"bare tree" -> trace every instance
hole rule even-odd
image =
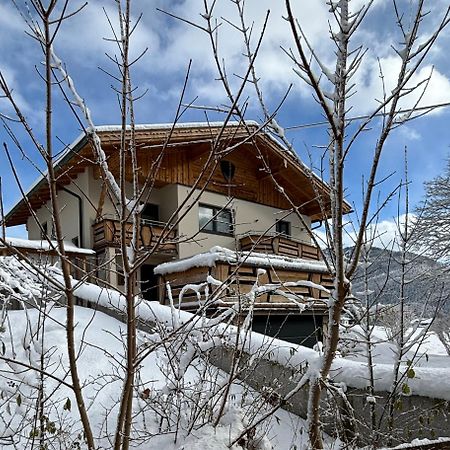
[[[330,38],[335,48],[336,59],[333,70],[328,68],[311,46],[292,10],[290,1],[286,0],[286,20],[293,37],[292,48],[284,49],[300,79],[311,88],[328,123],[329,142],[324,155],[330,187],[328,195],[316,194],[324,216],[331,218],[324,224],[330,251],[325,261],[334,279],[334,288],[329,306],[327,339],[320,367],[311,367],[288,397],[309,383],[309,435],[312,448],[323,449],[320,420],[320,400],[322,392],[333,389],[329,381],[330,370],[338,346],[340,319],[350,295],[350,280],[356,269],[364,246],[366,229],[372,221],[371,213],[372,197],[378,183],[377,170],[386,140],[392,130],[415,117],[415,108],[403,112],[399,102],[411,93],[426,88],[429,78],[415,84],[411,81],[449,20],[449,8],[443,13],[435,31],[421,41],[419,32],[426,13],[423,0],[418,0],[411,23],[407,24],[397,2],[393,2],[401,43],[395,50],[401,62],[393,91],[383,93],[380,103],[354,128],[349,127],[348,100],[354,91],[353,80],[363,61],[365,49],[351,46],[354,34],[360,28],[372,5],[372,0],[356,12],[350,12],[348,0],[330,1]],[[45,59],[43,76],[46,92],[46,112],[45,143],[41,144],[21,111],[4,77],[0,74],[0,87],[45,163],[56,243],[42,230],[44,238],[59,257],[63,279],[56,281],[37,266],[35,270],[57,289],[64,291],[67,303],[67,343],[72,384],[88,448],[95,449],[95,442],[77,370],[77,357],[74,336],[74,293],[90,274],[84,274],[78,284],[71,277],[72,264],[67,257],[58,201],[52,117],[53,91],[59,88],[89,138],[93,151],[93,156],[109,195],[114,201],[120,222],[120,255],[125,284],[127,330],[126,334],[123,388],[121,392],[118,419],[112,443],[115,449],[128,449],[132,438],[133,408],[137,401],[138,363],[142,357],[138,350],[136,324],[136,304],[139,295],[138,270],[150,255],[171,238],[171,232],[198,199],[204,187],[197,182],[167,223],[157,243],[150,249],[142,247],[139,239],[141,206],[154,185],[155,176],[171,137],[172,129],[150,173],[143,183],[139,181],[134,104],[138,97],[131,76],[132,67],[139,59],[130,61],[130,38],[137,24],[132,22],[131,0],[117,1],[119,29],[111,28],[118,55],[111,56],[118,73],[115,78],[120,101],[121,121],[118,174],[113,174],[88,107],[56,50],[57,34],[61,23],[77,12],[67,11],[70,1],[51,0],[48,5],[40,0],[31,0],[33,14],[24,16],[30,33],[42,48]],[[211,109],[225,113],[224,125],[213,136],[203,172],[209,180],[222,157],[238,145],[224,138],[227,122],[236,117],[248,131],[244,141],[254,143],[268,175],[291,206],[291,210],[302,220],[301,207],[295,199],[289,197],[277,181],[273,170],[253,139],[258,130],[251,130],[244,121],[248,103],[243,94],[249,84],[254,86],[265,119],[262,126],[278,136],[291,149],[291,144],[276,119],[277,109],[272,112],[266,107],[255,64],[268,22],[268,14],[254,49],[249,35],[251,28],[246,25],[243,0],[233,0],[239,19],[238,23],[228,22],[242,33],[247,64],[243,74],[239,75],[237,89],[232,86],[219,52],[217,23],[214,16],[216,2],[205,1],[201,24],[190,23],[208,35],[219,78],[226,92],[227,105]],[[345,165],[358,139],[368,126],[377,126],[373,119],[383,117],[372,150],[373,162],[367,182],[353,253],[347,261],[344,253]],[[176,386],[183,386],[183,376],[179,352],[169,352],[175,365],[169,368]],[[218,401],[221,416],[228,398],[230,384],[237,375],[239,363],[239,348],[233,370]],[[188,338],[178,335],[172,339],[178,349],[197,350]],[[183,112],[184,92],[182,88],[179,107],[174,119],[174,127]],[[24,153],[18,140],[11,131],[11,137],[17,148]],[[183,406],[174,399],[178,417]],[[195,236],[179,237],[179,242],[195,238]],[[282,406],[280,402],[267,416]],[[28,202],[31,216],[35,212]],[[8,159],[11,154],[5,143]],[[125,188],[130,180],[132,189]],[[3,237],[0,242],[9,245]],[[19,255],[31,264],[25,255]],[[132,235],[129,240],[130,222]],[[196,410],[200,418],[202,410]],[[315,178],[311,172],[312,185]]]
[[[450,225],[449,221],[450,203],[448,196],[450,185],[450,163],[448,162],[443,174],[425,183],[425,199],[416,211],[418,217],[417,222],[418,233],[420,233],[422,246],[428,249],[427,254],[436,259],[448,257],[450,248],[449,235]]]
[[[142,57],[130,61],[130,38],[139,23],[139,16],[134,24],[130,0],[117,1],[118,30],[112,26],[113,20],[107,16],[117,53],[110,56],[119,75],[111,75],[117,85],[114,89],[118,93],[121,116],[120,142],[118,148],[118,174],[110,169],[104,147],[88,106],[57,51],[58,34],[61,24],[79,11],[68,11],[69,0],[53,0],[47,4],[39,0],[31,1],[32,8],[22,12],[29,33],[42,49],[45,58],[43,78],[45,85],[46,110],[45,143],[41,144],[20,108],[4,76],[0,73],[0,87],[16,114],[18,122],[22,125],[44,162],[46,172],[41,172],[46,178],[50,193],[52,231],[45,230],[28,199],[13,161],[9,147],[5,142],[4,147],[13,173],[29,211],[41,231],[43,240],[58,257],[61,273],[56,277],[25,254],[18,251],[3,236],[0,242],[24,261],[41,277],[57,291],[63,292],[67,306],[67,348],[72,381],[69,385],[75,394],[77,406],[82,422],[84,438],[89,449],[97,447],[78,372],[77,362],[80,351],[74,336],[74,319],[75,293],[95,272],[80,272],[79,280],[72,278],[74,269],[81,269],[68,258],[61,221],[61,205],[58,196],[58,180],[61,175],[55,165],[54,135],[52,123],[55,91],[59,90],[65,103],[88,138],[93,151],[93,163],[99,170],[107,195],[112,199],[120,224],[120,265],[123,272],[127,330],[124,346],[123,379],[115,431],[111,444],[115,449],[128,449],[131,441],[134,417],[133,409],[139,399],[138,368],[143,356],[138,352],[136,306],[140,300],[139,269],[165,242],[185,242],[196,239],[196,235],[179,237],[174,241],[173,230],[198,200],[222,158],[237,146],[236,139],[226,131],[227,124],[235,115],[228,112],[222,126],[212,132],[209,151],[202,172],[207,182],[196,181],[183,201],[172,214],[156,243],[149,248],[143,246],[140,237],[142,207],[154,188],[156,176],[176,125],[184,110],[182,103],[189,76],[188,71],[180,96],[180,103],[167,138],[143,182],[139,177],[134,105],[139,98],[131,76],[132,68]],[[240,331],[236,336],[236,356],[231,374],[214,400],[219,405],[219,412],[213,421],[217,424],[224,412],[229,395],[230,386],[237,377],[239,362]],[[40,164],[30,158],[8,123],[9,118],[3,118],[5,127],[18,152],[36,167]],[[170,336],[177,343],[177,351],[170,356],[175,364],[178,354],[188,343],[184,334]],[[177,385],[181,386],[180,367],[171,366]],[[250,73],[241,80],[241,88],[234,101],[238,103]],[[260,129],[250,131],[243,141],[249,141]],[[242,329],[248,333],[249,321]],[[45,375],[41,367],[40,375]]]
[[[450,8],[444,11],[434,31],[425,37],[421,36],[421,26],[427,14],[423,0],[416,1],[410,15],[413,19],[408,23],[398,2],[393,0],[393,8],[401,43],[394,49],[399,58],[400,64],[395,84],[388,92],[384,89],[377,106],[354,127],[350,127],[349,100],[357,88],[354,83],[355,75],[363,63],[366,48],[351,45],[355,34],[362,25],[373,4],[371,0],[357,11],[350,12],[350,1],[329,1],[330,28],[329,35],[335,50],[335,68],[329,68],[311,45],[299,21],[294,15],[290,1],[286,0],[286,20],[292,34],[293,48],[283,49],[292,62],[295,72],[303,82],[310,87],[320,108],[328,123],[329,144],[322,158],[327,161],[327,172],[330,188],[329,196],[318,197],[325,215],[331,218],[325,225],[330,252],[326,262],[334,279],[334,289],[330,303],[327,339],[321,366],[316,370],[309,373],[309,393],[308,421],[311,447],[315,449],[323,449],[320,427],[320,400],[322,391],[329,388],[328,378],[339,340],[340,319],[350,292],[350,280],[357,268],[364,242],[365,230],[372,220],[371,211],[373,193],[379,182],[377,178],[378,168],[387,138],[394,129],[417,116],[416,109],[425,92],[429,78],[414,83],[413,77],[418,71],[443,29],[448,25]],[[265,104],[256,71],[257,63],[256,56],[267,25],[268,14],[254,49],[250,47],[250,40],[247,33],[256,33],[252,26],[245,26],[244,9],[245,3],[241,0],[232,0],[238,11],[239,22],[214,17],[216,2],[205,2],[202,14],[203,22],[195,23],[181,17],[177,17],[208,35],[219,79],[224,87],[229,104],[219,107],[244,118],[245,104],[238,104],[219,51],[219,24],[226,22],[242,33],[248,62],[246,74],[250,73],[268,128],[278,137],[286,141],[285,130],[274,120],[277,110],[271,114]],[[361,135],[370,126],[378,130],[378,136],[374,141],[372,151],[372,163],[367,180],[353,252],[347,260],[344,252],[345,174],[346,163]],[[419,99],[414,103],[413,108],[403,111],[401,100],[417,91]],[[294,199],[289,199],[294,211],[299,212]],[[379,116],[383,119],[379,125],[373,120]],[[272,174],[271,167],[267,165],[267,174]],[[380,78],[383,83],[383,73],[380,67]]]

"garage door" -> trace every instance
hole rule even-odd
[[[253,331],[265,334],[290,342],[310,347],[316,344],[318,340],[322,340],[322,316],[311,316],[291,315],[287,316],[277,315],[268,315],[266,316],[255,316],[253,322]]]

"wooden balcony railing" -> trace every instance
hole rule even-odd
[[[120,221],[112,219],[103,219],[93,224],[94,249],[97,249],[109,246],[116,247],[120,246]],[[150,249],[155,246],[163,231],[165,224],[161,223],[143,221],[140,226],[140,237],[139,242],[142,247]],[[171,231],[160,244],[157,249],[157,253],[176,255],[177,251],[176,243],[166,241],[173,241],[176,236],[175,232]],[[126,236],[127,244],[129,244],[133,234],[132,223],[126,223]]]
[[[241,251],[253,251],[257,253],[273,254],[297,258],[313,260],[320,260],[320,252],[318,248],[312,245],[306,244],[283,235],[266,235],[256,233],[252,234],[248,234],[240,239]]]

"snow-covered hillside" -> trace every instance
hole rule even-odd
[[[40,348],[44,349],[43,369],[47,374],[41,378],[40,373],[15,362],[0,361],[0,388],[2,395],[0,422],[0,448],[26,449],[39,440],[39,427],[35,413],[38,396],[38,386],[43,380],[46,399],[44,407],[46,425],[44,429],[45,442],[52,446],[67,448],[81,442],[79,425],[74,398],[70,388],[61,383],[69,382],[65,344],[65,308],[53,307],[44,320],[36,309],[9,312],[5,328],[0,335],[4,350],[4,356],[36,368],[41,368]],[[270,404],[242,383],[234,382],[226,410],[216,429],[206,420],[200,420],[193,426],[192,413],[211,415],[212,420],[215,412],[207,400],[209,394],[218,390],[214,385],[227,379],[226,375],[199,358],[187,367],[183,382],[183,391],[174,393],[171,384],[173,380],[168,375],[168,352],[161,348],[149,354],[141,364],[137,386],[137,400],[134,421],[135,433],[139,436],[137,449],[227,449],[229,444],[255,416],[266,411]],[[79,354],[78,364],[90,416],[97,437],[103,448],[110,448],[117,412],[117,404],[122,382],[120,364],[123,360],[124,350],[121,337],[126,326],[110,316],[77,306],[76,311],[76,337]],[[279,410],[276,414],[258,427],[255,434],[255,448],[270,449],[307,448],[304,420],[283,410]],[[140,350],[144,351],[156,337],[139,331]],[[193,410],[195,405],[199,406],[203,401],[208,411]],[[178,417],[180,424],[166,422],[171,417]],[[37,325],[43,321],[45,326],[39,330]],[[179,415],[170,408],[180,408]]]

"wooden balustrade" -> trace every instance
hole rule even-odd
[[[256,233],[254,234],[248,234],[240,239],[241,251],[252,251],[257,253],[272,254],[286,256],[294,258],[299,258],[313,260],[320,260],[320,252],[318,248],[314,246],[294,240],[288,237],[281,235],[265,235]]]
[[[103,219],[93,224],[94,249],[98,249],[109,246],[116,247],[120,246],[120,221],[111,219]],[[165,224],[147,223],[141,223],[140,228],[139,244],[144,247],[150,249],[156,245],[163,232]],[[176,243],[166,241],[173,241],[177,235],[172,230],[161,242],[157,249],[157,253],[161,253],[175,255],[177,254],[177,248]],[[127,244],[130,243],[133,233],[133,223],[126,223],[126,236]]]

